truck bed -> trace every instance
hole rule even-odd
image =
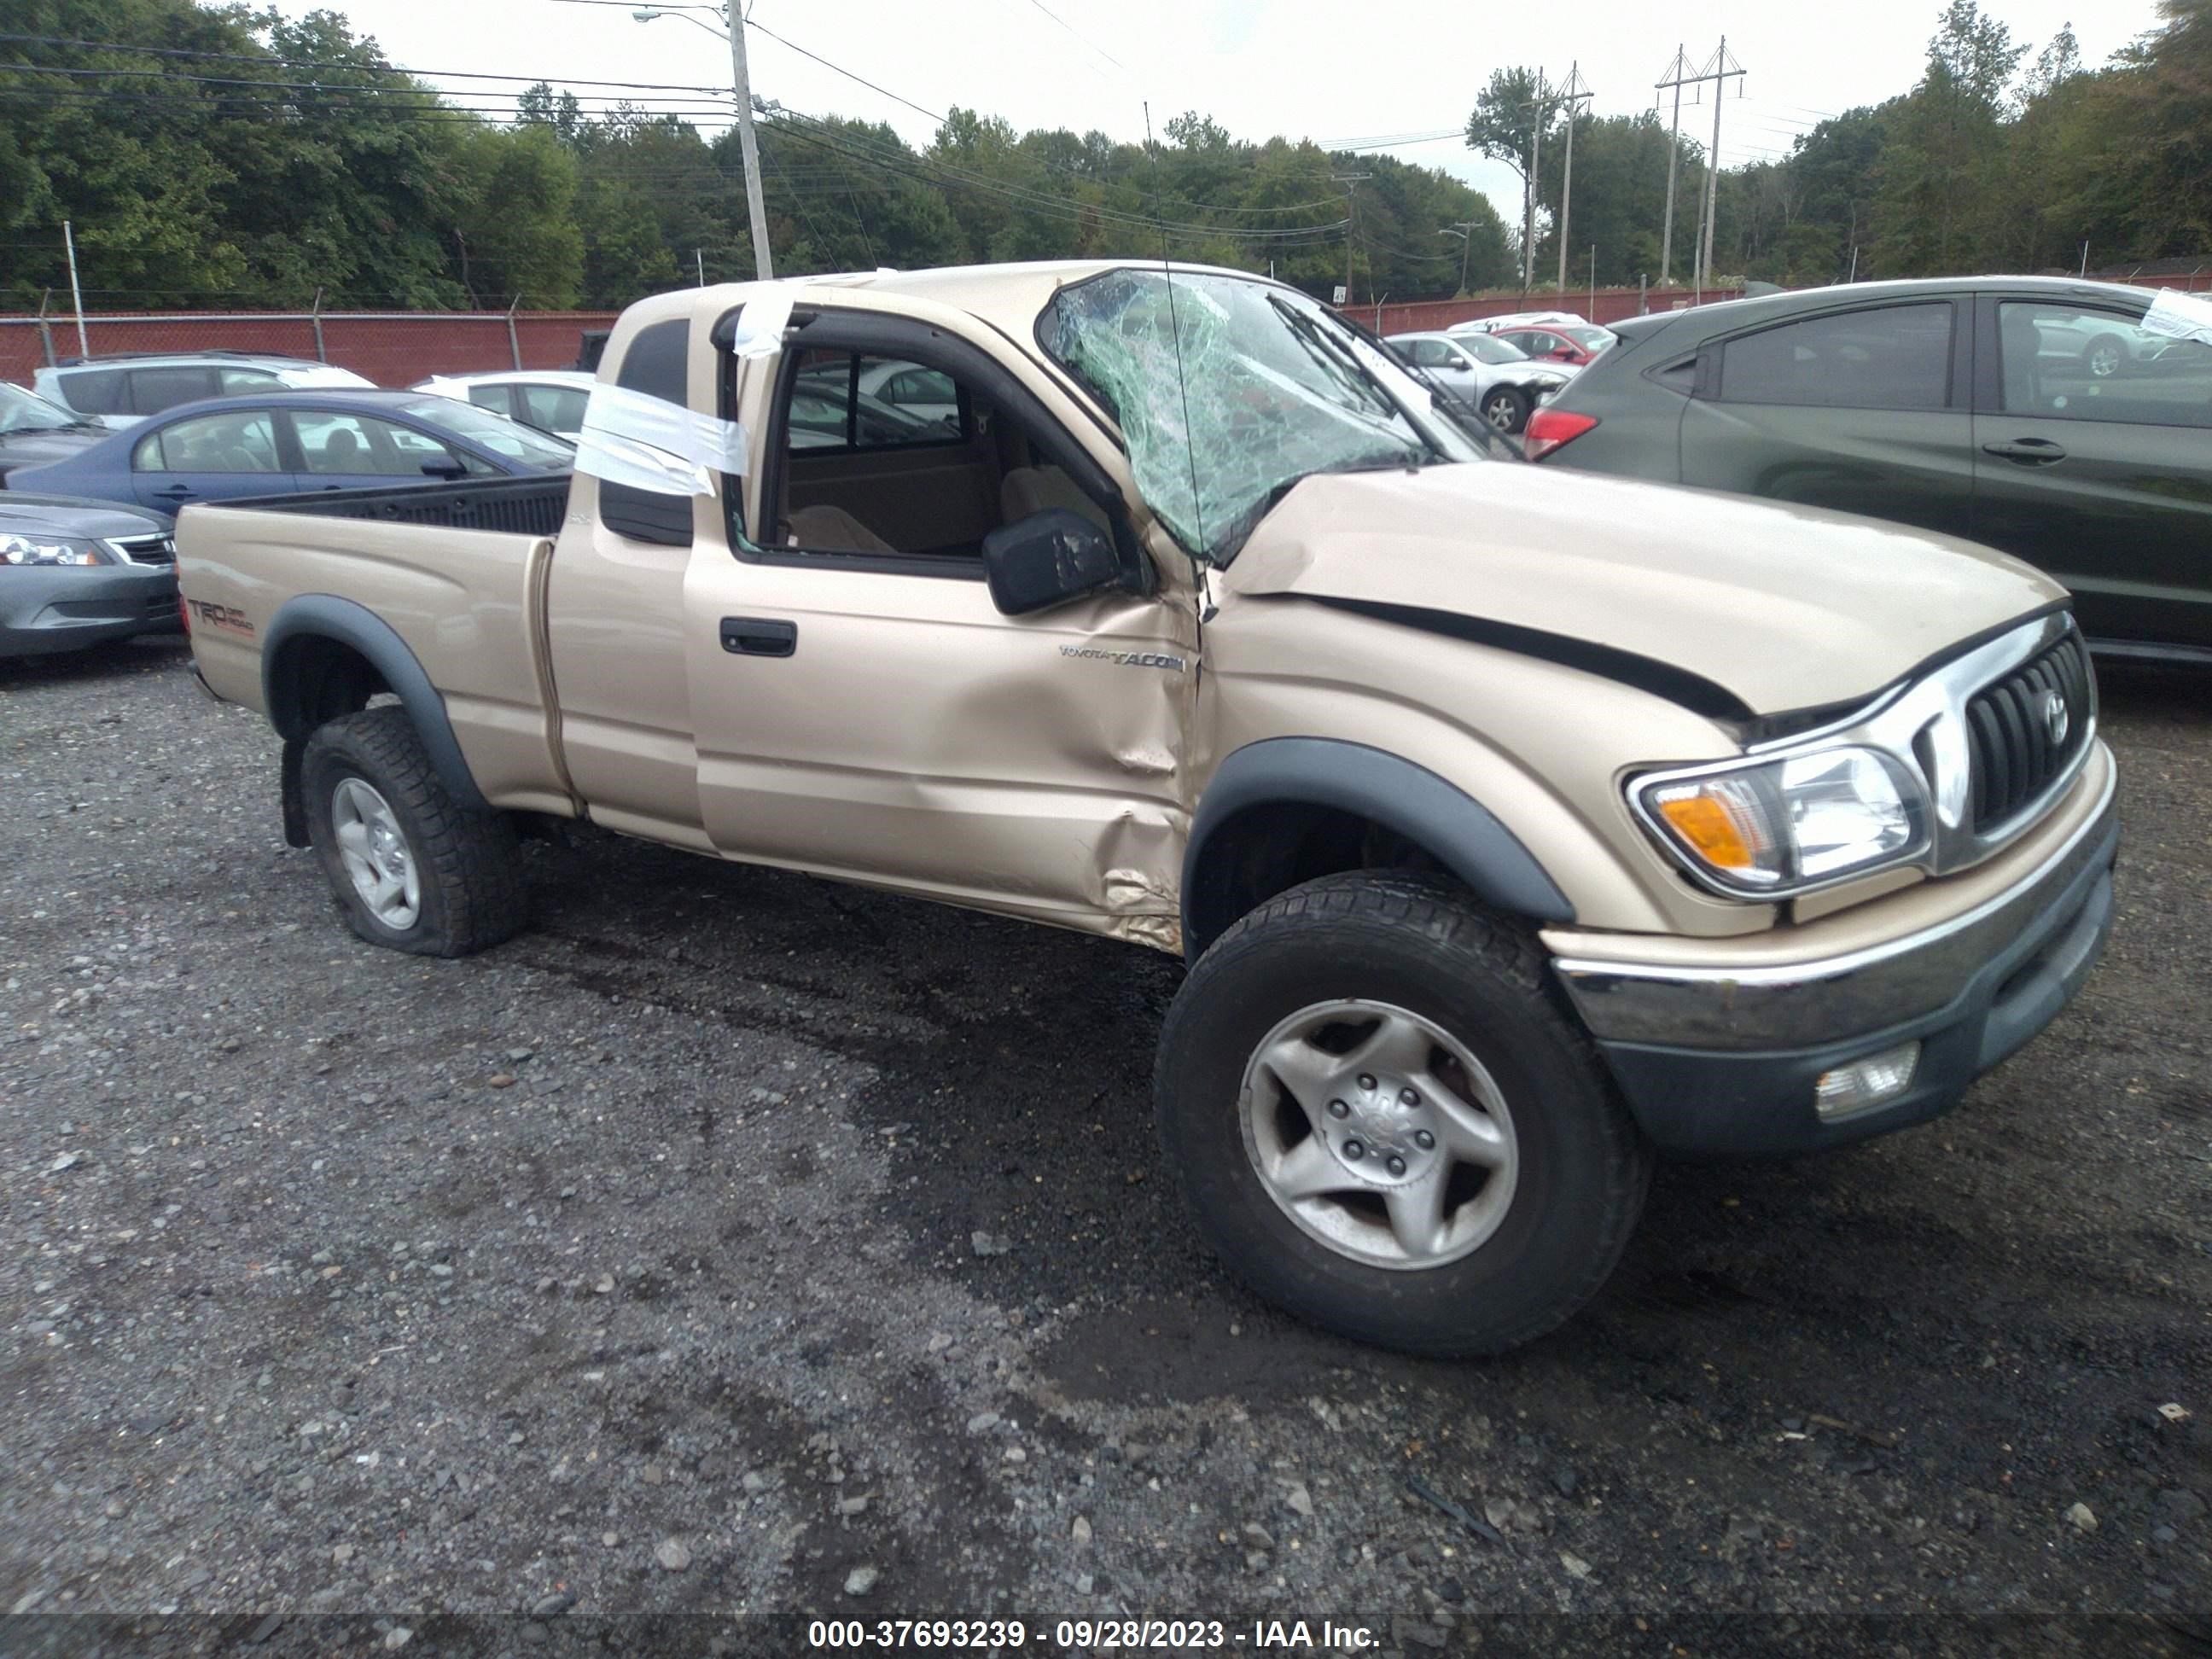
[[[555,536],[564,518],[572,474],[565,471],[526,477],[489,477],[384,488],[325,490],[234,500],[222,503],[226,507],[422,525],[532,536]]]
[[[559,813],[574,811],[557,747],[550,674],[544,658],[544,588],[570,483],[567,472],[532,478],[494,478],[387,489],[327,491],[187,506],[177,529],[179,576],[203,679],[217,696],[265,712],[264,651],[287,651],[283,611],[294,600],[320,611],[339,608],[396,635],[439,690],[455,738],[484,797],[496,805]]]

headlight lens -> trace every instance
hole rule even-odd
[[[1733,892],[1775,898],[1905,860],[1924,849],[1929,815],[1921,784],[1900,762],[1876,750],[1845,746],[1702,774],[1673,774],[1632,786],[1645,817],[1674,853],[1707,880]]]
[[[46,566],[92,566],[108,562],[96,541],[8,534],[0,536],[0,567]]]

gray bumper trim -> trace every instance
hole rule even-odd
[[[2030,931],[2089,865],[2112,858],[2116,822],[2116,773],[2109,773],[2097,808],[2067,842],[2015,885],[1938,926],[1850,955],[1778,966],[1699,969],[1559,957],[1553,966],[1592,1035],[1602,1040],[1741,1052],[1801,1047],[1839,1041],[1911,1020],[1945,1006],[1980,968]]]

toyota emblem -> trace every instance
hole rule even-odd
[[[2070,729],[2070,713],[2063,697],[2056,690],[2045,692],[2042,705],[2043,722],[2051,744],[2055,747],[2063,745]]]

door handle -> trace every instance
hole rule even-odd
[[[723,650],[736,654],[769,657],[791,657],[795,652],[796,624],[791,621],[744,617],[723,617],[719,627]]]
[[[196,493],[185,486],[172,486],[153,491],[155,495],[167,498],[184,499],[192,496]]]
[[[1983,446],[1984,453],[2027,465],[2046,464],[2063,459],[2068,453],[2063,447],[2049,440],[2030,438],[2015,441],[1992,442]]]

